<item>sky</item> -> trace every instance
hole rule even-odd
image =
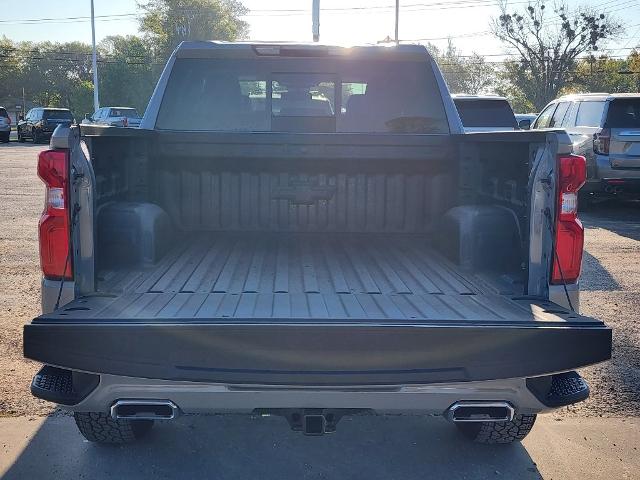
[[[400,0],[399,37],[403,40],[424,43],[428,41],[443,49],[450,37],[462,54],[478,53],[500,61],[510,52],[488,32],[490,20],[499,14],[498,0]],[[0,34],[14,40],[50,41],[91,41],[90,8],[90,0],[0,0]],[[321,0],[320,39],[322,43],[347,45],[377,42],[394,34],[394,0]],[[251,11],[244,19],[250,23],[250,40],[311,41],[311,0],[243,0],[244,5]],[[618,56],[628,54],[632,47],[640,45],[640,0],[568,0],[568,6],[587,5],[615,16],[627,27],[618,41],[605,45],[607,53]],[[138,10],[136,0],[95,0],[96,30],[97,42],[109,35],[138,34],[137,16]],[[526,8],[527,0],[509,0],[510,9]]]

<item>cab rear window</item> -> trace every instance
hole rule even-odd
[[[512,109],[508,102],[503,100],[473,100],[453,99],[461,119],[464,127],[505,127],[514,128],[518,126]]]
[[[427,62],[403,60],[379,60],[336,58],[273,58],[247,59],[178,59],[175,63],[163,97],[155,128],[164,130],[300,132],[342,133],[355,132],[430,134],[449,133],[448,123],[440,93],[431,65]]]
[[[62,120],[73,120],[73,116],[71,112],[67,110],[44,110],[43,115],[43,120],[55,120],[53,119]]]
[[[640,128],[640,98],[635,98],[631,99],[617,99],[612,101],[609,106],[605,126],[611,128]]]
[[[121,117],[134,118],[138,118],[139,116],[138,112],[134,109],[126,109],[120,108],[122,109],[111,109],[110,112],[110,117]]]

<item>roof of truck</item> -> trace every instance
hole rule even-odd
[[[457,94],[453,94],[452,97],[455,100],[459,100],[482,101],[507,101],[508,98],[497,95],[493,95],[489,94],[485,95],[479,95]]]
[[[558,98],[554,101],[567,101],[584,99],[585,100],[610,100],[618,98],[640,98],[640,93],[615,93],[597,92],[595,93],[581,93],[566,95]]]
[[[176,56],[181,57],[227,57],[237,58],[279,56],[303,56],[319,57],[326,56],[345,56],[388,57],[414,57],[423,59],[431,57],[425,46],[416,44],[388,45],[364,45],[342,46],[313,43],[287,42],[254,42],[198,41],[184,41],[176,48]]]

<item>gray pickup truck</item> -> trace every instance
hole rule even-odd
[[[60,127],[38,161],[38,173],[46,185],[46,205],[40,224],[43,314],[24,327],[24,355],[45,365],[32,381],[32,393],[72,411],[81,434],[93,442],[122,443],[141,437],[156,420],[170,420],[181,414],[228,412],[282,415],[293,429],[315,436],[334,431],[342,416],[370,412],[442,414],[470,438],[491,444],[519,441],[531,430],[537,414],[586,399],[590,390],[575,369],[611,358],[611,331],[601,321],[578,314],[578,288],[584,231],[577,217],[577,191],[585,181],[585,159],[571,154],[571,141],[562,130],[466,134],[436,63],[422,46],[336,48],[310,45],[183,42],[171,57],[157,85],[139,129],[88,126]]]

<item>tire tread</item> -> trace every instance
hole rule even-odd
[[[515,416],[512,421],[504,422],[480,422],[476,424],[457,424],[460,429],[467,436],[475,442],[485,444],[507,444],[522,440],[529,434],[533,427],[536,419],[536,414],[521,414]]]
[[[154,421],[136,420],[138,421],[124,420],[114,420],[110,415],[99,412],[74,412],[74,418],[77,426],[81,434],[89,441],[98,443],[115,444],[121,444],[133,442],[149,431]]]

